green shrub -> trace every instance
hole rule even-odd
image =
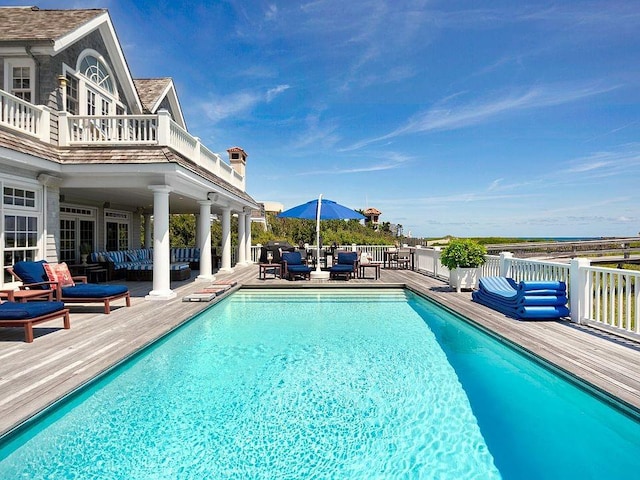
[[[443,265],[450,270],[457,268],[476,268],[482,266],[485,262],[486,248],[475,241],[470,239],[453,239],[448,244],[441,252],[440,260]]]

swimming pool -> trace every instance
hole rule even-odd
[[[630,478],[635,474],[640,445],[640,425],[634,420],[421,297],[402,290],[242,290],[225,299],[132,360],[124,364],[0,445],[0,478],[363,478],[480,478]]]

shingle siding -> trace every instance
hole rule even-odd
[[[96,30],[68,47],[55,56],[51,57],[37,57],[41,65],[41,77],[43,80],[40,86],[39,93],[41,101],[50,102],[45,104],[55,110],[61,110],[60,99],[56,92],[58,87],[57,82],[57,76],[62,74],[63,70],[62,65],[65,64],[75,71],[79,57],[85,49],[93,49],[101,55],[112,71],[114,83],[118,92],[119,100],[126,105],[129,112],[131,111],[131,106],[126,104],[126,98],[123,90],[113,70],[113,64],[112,60],[109,56],[104,42],[100,33]]]

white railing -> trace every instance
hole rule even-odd
[[[414,268],[421,273],[448,281],[449,275],[449,270],[441,264],[440,259],[441,251],[439,247],[434,248],[417,248],[413,250],[414,254]]]
[[[7,92],[0,90],[0,124],[5,127],[30,135],[46,142],[50,142],[50,111],[47,107],[34,105],[19,98]]]
[[[485,264],[481,268],[481,276],[501,276],[501,257],[493,255],[485,255],[485,260],[486,260]]]
[[[569,264],[556,262],[520,259],[507,257],[505,260],[507,261],[505,276],[511,277],[516,281],[561,281],[569,283]]]
[[[640,271],[623,270],[589,266],[582,266],[582,282],[581,289],[583,306],[580,311],[581,316],[578,320],[582,323],[597,326],[616,333],[622,332],[637,339],[640,338]]]
[[[610,332],[640,340],[640,271],[614,269],[590,266],[589,260],[582,258],[573,259],[570,263],[565,263],[515,258],[508,252],[504,252],[499,255],[485,255],[486,262],[480,269],[481,276],[506,276],[518,281],[561,281],[566,283],[572,322],[593,326]],[[414,256],[414,270],[426,275],[445,280],[449,279],[449,270],[440,263],[440,248],[417,247],[412,249]],[[375,261],[383,261],[385,252],[392,246],[385,245],[353,245],[342,245],[337,248],[370,253]],[[254,263],[259,261],[260,245],[252,247],[251,258]]]
[[[158,124],[156,116],[144,115],[132,115],[115,117],[111,116],[68,116],[62,115],[60,119],[67,118],[68,145],[87,144],[127,144],[148,145],[157,143],[157,134]]]
[[[156,115],[81,116],[59,112],[59,146],[108,146],[155,145],[168,147],[239,189],[245,191],[245,178],[241,175],[230,165],[222,161],[220,157],[202,145],[199,140],[171,119],[169,112],[161,111]]]

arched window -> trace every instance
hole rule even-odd
[[[107,91],[113,94],[114,92],[114,88],[113,81],[109,72],[109,71],[104,62],[92,55],[87,55],[82,59],[79,71],[84,74],[90,81]]]

